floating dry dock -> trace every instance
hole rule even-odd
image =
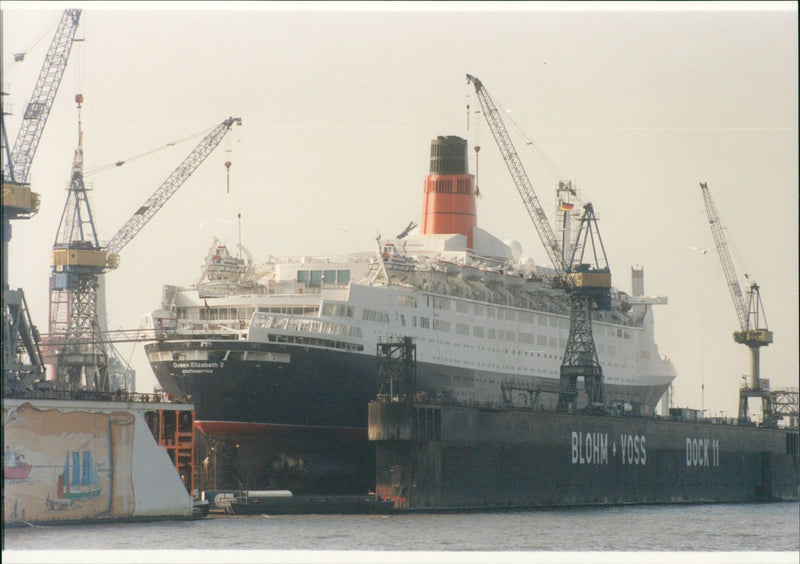
[[[369,438],[376,445],[377,495],[393,500],[396,508],[418,510],[692,502],[742,502],[798,499],[798,430],[692,421],[688,410],[673,410],[673,418],[662,418],[535,411],[520,409],[493,409],[419,402],[377,401],[369,404]]]
[[[192,518],[192,512],[193,405],[166,403],[158,395],[85,392],[65,392],[69,397],[59,399],[51,392],[53,398],[25,397],[2,399],[4,457],[3,515],[4,525],[19,523],[58,523]]]

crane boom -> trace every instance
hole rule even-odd
[[[485,117],[509,170],[542,242],[549,258],[560,278],[567,269],[562,254],[561,248],[548,220],[506,129],[499,112],[492,99],[479,79],[467,73],[467,81],[473,84]]]
[[[706,183],[699,183],[704,200],[709,222],[721,264],[733,302],[742,332],[746,331],[748,324],[748,309],[739,283],[737,279],[720,218]]]
[[[104,250],[109,253],[119,253],[158,211],[218,145],[229,130],[234,124],[241,125],[241,118],[229,117],[213,129],[195,148],[117,233],[112,238]]]
[[[81,13],[81,9],[69,9],[64,11],[46,56],[35,87],[25,111],[11,154],[10,162],[6,163],[4,176],[9,182],[27,185],[31,164],[60,84],[69,56]]]

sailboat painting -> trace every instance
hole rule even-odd
[[[58,499],[74,500],[98,497],[102,491],[96,467],[90,451],[73,451],[67,453],[63,471],[58,477],[57,490]]]

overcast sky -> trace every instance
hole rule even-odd
[[[162,284],[192,284],[214,236],[236,247],[236,214],[242,212],[242,242],[256,257],[333,254],[372,250],[376,232],[392,236],[420,216],[430,140],[438,135],[459,135],[480,146],[478,224],[500,238],[520,240],[525,254],[546,265],[545,253],[482,116],[472,113],[467,131],[467,104],[479,107],[464,74],[479,76],[495,101],[548,158],[549,167],[522,141],[514,140],[551,222],[557,176],[572,180],[595,207],[616,287],[630,292],[630,265],[644,265],[646,294],[669,296],[669,305],[656,307],[656,341],[678,370],[673,403],[736,415],[741,377],[749,371],[749,350],[731,340],[738,323],[706,219],[699,183],[707,181],[725,226],[742,285],[746,271],[759,283],[774,344],[762,351],[762,375],[775,387],[798,386],[798,44],[796,3],[558,4],[537,3],[353,4],[149,4],[85,2],[76,44],[32,168],[32,189],[42,195],[41,212],[32,220],[13,223],[9,276],[11,288],[23,287],[36,325],[47,332],[49,257],[63,205],[78,130],[74,94],[83,93],[86,171],[128,158],[126,166],[88,175],[99,238],[107,241],[187,155],[201,136],[135,160],[130,158],[211,128],[230,115],[244,120],[121,254],[121,268],[107,275],[109,328],[136,328],[141,315],[160,305]],[[63,4],[3,2],[2,64],[8,132],[13,140]],[[140,346],[121,345],[137,369],[138,391],[149,391],[155,382]],[[227,194],[224,161],[231,160],[231,194]],[[28,52],[22,63],[12,62],[17,52]]]

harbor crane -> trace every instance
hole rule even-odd
[[[10,392],[28,389],[36,382],[43,379],[45,375],[44,365],[39,345],[38,331],[32,322],[22,289],[11,290],[8,283],[9,249],[12,231],[11,220],[31,219],[39,211],[40,195],[32,191],[29,183],[30,169],[65,70],[80,19],[81,9],[68,9],[63,12],[45,57],[30,99],[26,107],[13,147],[9,143],[5,122],[5,107],[2,113],[3,166],[2,171],[2,224],[3,356],[3,389]]]
[[[606,401],[604,379],[592,332],[591,313],[593,309],[609,309],[611,304],[611,275],[592,204],[585,204],[576,241],[569,259],[554,234],[529,178],[515,149],[498,109],[480,80],[468,74],[467,82],[473,84],[484,115],[516,186],[556,273],[555,282],[570,294],[570,331],[560,370],[558,409],[569,410],[575,406],[577,399],[577,380],[582,377],[589,406],[601,410]]]
[[[759,396],[762,400],[762,410],[765,421],[772,417],[772,396],[767,386],[763,385],[760,376],[760,349],[773,343],[773,333],[768,329],[758,284],[751,281],[746,300],[736,275],[721,220],[706,183],[700,183],[701,190],[712,234],[738,319],[740,330],[733,333],[734,341],[747,346],[750,350],[750,382],[740,389],[739,412],[739,419],[748,419],[748,398]]]
[[[102,337],[105,332],[105,312],[102,306],[98,307],[98,290],[102,285],[102,275],[119,267],[119,253],[152,218],[217,146],[234,124],[241,125],[241,119],[230,117],[219,124],[201,141],[150,197],[117,232],[106,245],[101,245],[98,239],[83,177],[83,135],[80,123],[81,96],[76,97],[79,113],[79,136],[68,193],[51,256],[50,326],[49,330],[51,354],[56,360],[56,379],[58,387],[65,389],[78,389],[84,386],[97,391],[109,391],[108,364],[109,356],[108,341]]]

